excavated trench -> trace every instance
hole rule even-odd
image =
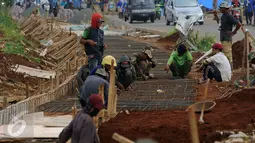
[[[151,72],[155,74],[155,78],[148,81],[137,81],[132,85],[134,89],[133,91],[129,91],[123,92],[119,95],[118,100],[117,106],[118,110],[134,110],[138,111],[153,110],[178,109],[183,109],[195,102],[196,97],[197,93],[197,84],[195,80],[170,80],[170,74],[166,74],[164,70],[165,63],[168,61],[169,55],[160,49],[156,49],[153,55],[158,64]],[[105,36],[105,42],[108,46],[107,50],[105,51],[105,55],[110,55],[114,56],[117,60],[123,55],[132,56],[133,53],[141,51],[145,44],[126,39],[118,36]],[[66,114],[70,113],[73,105],[76,105],[79,109],[80,106],[75,94],[75,88],[72,93],[69,97],[62,98],[42,105],[37,108],[37,111],[43,111],[47,114],[61,113]],[[165,92],[160,94],[157,91],[159,89]]]

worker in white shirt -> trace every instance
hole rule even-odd
[[[200,84],[205,82],[209,77],[210,80],[214,79],[218,82],[226,81],[226,82],[231,80],[232,73],[231,68],[229,61],[222,51],[223,49],[222,44],[219,43],[215,43],[212,47],[212,51],[214,55],[204,61],[202,65],[198,70],[198,71],[203,70],[203,79],[202,77],[199,81]]]

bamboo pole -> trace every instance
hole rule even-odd
[[[203,102],[202,107],[200,118],[199,121],[200,123],[204,123],[203,116],[204,116],[205,102],[206,99],[208,94],[208,87],[210,80],[211,79],[207,79],[206,83],[205,87],[206,85],[204,92],[204,96],[203,100],[204,104]]]
[[[248,38],[246,32],[245,33],[244,44],[243,42],[244,46],[243,51],[242,66],[242,69],[245,70],[245,64],[246,56],[245,55],[246,51],[247,47],[246,49],[247,45],[246,46],[247,42],[246,42]]]
[[[54,88],[54,80],[51,75],[50,80],[50,90],[53,90]]]
[[[115,88],[115,75],[114,64],[114,60],[111,61],[110,77],[109,89],[108,98],[108,116],[111,117],[113,113],[114,109],[114,106],[113,106],[115,103],[114,104],[115,98],[114,92]]]
[[[195,113],[194,107],[192,105],[189,109],[189,117],[190,131],[192,139],[192,143],[199,143],[198,129],[197,124]]]
[[[125,137],[120,135],[121,134],[115,133],[114,133],[112,137],[112,139],[119,142],[120,143],[135,143],[135,142]]]
[[[99,115],[98,126],[100,126],[104,121],[104,109],[100,111]],[[101,95],[103,103],[105,103],[104,100],[104,85],[100,85],[99,90],[99,94]]]
[[[249,68],[249,61],[248,57],[249,53],[249,32],[246,28],[245,35],[245,41],[246,45],[245,43],[246,47],[243,48],[245,49],[246,48],[247,55],[246,56],[246,60],[247,64],[246,62],[247,66],[247,71],[246,69],[247,73],[246,72],[247,76],[247,88],[251,87],[250,86],[250,82],[249,77],[250,73]]]

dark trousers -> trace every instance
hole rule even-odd
[[[203,76],[204,80],[208,79],[209,78],[210,80],[214,79],[218,82],[222,82],[221,74],[219,70],[213,63],[210,63],[204,67],[203,72]]]
[[[247,25],[250,24],[252,24],[252,19],[253,13],[251,12],[245,11],[246,21]]]
[[[94,56],[90,57],[92,56],[88,56],[88,63],[89,67],[88,67],[90,71],[91,71],[99,65],[101,65],[102,59],[103,58],[92,57]]]
[[[174,61],[170,66],[170,69],[174,77],[178,77],[183,78],[188,75],[188,74],[191,70],[192,62],[190,61],[186,61],[183,65],[179,65],[178,63]]]

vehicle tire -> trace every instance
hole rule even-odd
[[[170,25],[170,21],[166,20],[166,25]]]
[[[129,18],[129,23],[133,23],[133,19],[130,15]]]
[[[155,19],[154,17],[151,17],[150,21],[151,19],[151,23],[154,23]]]
[[[205,23],[203,22],[199,22],[200,25],[203,25]]]

